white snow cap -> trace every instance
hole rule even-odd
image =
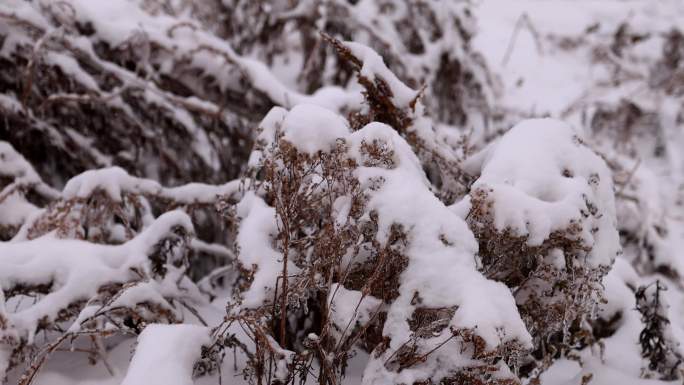
[[[119,201],[122,199],[121,195],[122,191],[160,192],[161,188],[159,184],[153,181],[132,176],[120,167],[112,167],[86,171],[74,177],[68,181],[63,190],[62,195],[64,199],[79,198],[89,197],[96,189],[101,189],[107,193],[112,200]]]
[[[346,137],[350,132],[346,120],[339,115],[322,107],[310,104],[302,104],[296,106],[288,113],[283,122],[282,127],[284,134],[284,139],[291,143],[300,151],[312,155],[319,151],[328,151],[334,146],[337,139]]]
[[[175,325],[151,324],[146,327],[138,338],[138,345],[126,376],[121,385],[194,385],[192,377],[194,363],[200,358],[202,345],[210,345],[210,330],[205,327],[195,325],[181,324]]]
[[[221,185],[213,185],[202,183],[190,183],[175,187],[164,187],[155,181],[130,175],[123,169],[119,167],[111,167],[86,171],[70,179],[66,184],[62,192],[62,199],[83,198],[88,197],[97,190],[103,190],[113,201],[122,201],[122,192],[147,195],[153,195],[172,200],[180,204],[205,203],[213,203],[219,195],[230,195],[238,191],[242,180],[234,180]]]
[[[566,123],[552,119],[530,119],[517,124],[497,141],[467,162],[466,170],[474,174],[481,173],[472,190],[484,189],[493,203],[494,225],[499,232],[509,228],[517,236],[528,236],[528,245],[541,245],[552,232],[565,230],[571,221],[581,224],[581,241],[592,249],[589,255],[589,261],[595,265],[610,265],[620,249],[617,230],[612,175],[604,161],[586,145],[578,133]]]
[[[382,58],[375,50],[365,45],[355,42],[347,41],[342,43],[357,57],[361,60],[363,64],[359,74],[373,82],[378,77],[385,81],[393,93],[392,98],[395,103],[401,107],[406,107],[419,95],[418,91],[412,89],[405,84],[387,67]]]

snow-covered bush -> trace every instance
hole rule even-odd
[[[180,319],[178,311],[170,304],[174,301],[197,301],[199,294],[193,283],[183,276],[183,266],[187,264],[186,250],[193,228],[188,216],[181,212],[170,212],[160,217],[139,235],[120,246],[107,246],[74,240],[55,241],[48,236],[30,241],[1,244],[0,279],[3,293],[3,350],[12,352],[8,355],[3,354],[2,369],[19,364],[34,352],[37,332],[64,333],[57,341],[83,334],[93,335],[94,355],[101,350],[100,338],[116,331],[137,333],[149,322],[174,322]],[[32,366],[27,372],[28,379],[34,375],[47,352],[39,350]],[[27,303],[32,296],[34,303]]]
[[[536,350],[531,354],[544,367],[557,355],[591,342],[589,321],[594,318],[602,293],[601,278],[609,269],[620,250],[616,221],[611,174],[604,161],[590,149],[569,125],[550,119],[527,120],[517,125],[483,151],[470,159],[468,169],[479,176],[472,186],[469,198],[463,204],[470,206],[467,219],[479,242],[479,256],[486,277],[504,282],[513,291],[520,313],[535,341]]]
[[[477,2],[390,0],[163,0],[7,0],[0,3],[0,375],[6,383],[61,385],[67,383],[190,385],[194,383],[453,384],[651,384],[682,379],[684,242],[683,101],[681,6],[670,0],[644,5],[637,2]],[[515,19],[515,10],[535,9]],[[577,15],[591,15],[584,26]]]
[[[264,146],[254,156],[263,180],[237,204],[236,213],[240,220],[237,237],[238,259],[248,277],[230,313],[232,321],[241,323],[250,331],[257,350],[251,354],[250,373],[256,379],[274,377],[286,382],[295,377],[307,376],[314,356],[320,365],[319,381],[337,383],[349,358],[359,344],[372,353],[364,378],[365,383],[426,383],[430,381],[484,381],[505,383],[517,379],[508,365],[514,365],[531,340],[515,308],[513,297],[505,286],[485,278],[475,266],[476,241],[464,222],[432,193],[420,163],[407,142],[389,125],[372,122],[352,133],[344,118],[318,106],[300,105],[289,111],[277,108],[269,113],[260,126]],[[269,372],[264,364],[272,359],[279,363]],[[466,287],[479,291],[479,297],[468,296]]]
[[[625,256],[641,274],[659,273],[676,280],[681,276],[680,258],[674,257],[681,241],[681,226],[678,219],[681,205],[681,164],[679,152],[684,144],[682,126],[682,48],[684,44],[679,23],[660,23],[641,18],[632,18],[628,12],[615,12],[609,22],[588,25],[586,30],[571,32],[550,32],[538,42],[544,46],[549,55],[546,67],[553,68],[557,62],[573,57],[582,59],[572,66],[578,69],[590,67],[593,75],[578,88],[571,87],[569,82],[557,87],[575,93],[574,98],[558,105],[546,104],[549,110],[539,110],[537,115],[550,114],[574,123],[584,134],[585,138],[606,161],[612,172],[616,189],[616,201],[618,224]],[[571,80],[577,73],[564,77]]]
[[[683,370],[678,367],[682,364],[682,356],[677,346],[673,346],[673,339],[672,332],[669,326],[670,322],[667,313],[668,304],[661,292],[668,288],[656,280],[652,285],[639,287],[635,293],[637,309],[641,315],[644,327],[639,335],[639,339],[642,355],[648,362],[648,366],[644,369],[647,377],[653,377],[653,374],[666,380],[672,380],[681,378]]]
[[[222,199],[228,200],[239,191],[240,181],[217,186],[197,184],[166,188],[153,181],[130,176],[119,167],[87,171],[69,180],[61,193],[46,186],[23,158],[3,142],[4,172],[14,178],[5,190],[23,199],[27,191],[43,195],[43,202],[53,200],[42,210],[27,201],[28,213],[20,217],[10,241],[0,245],[0,300],[2,374],[32,357],[21,383],[30,383],[49,355],[65,341],[78,345],[89,339],[92,346],[90,360],[107,364],[104,341],[107,337],[140,333],[148,323],[181,323],[188,317],[195,317],[204,322],[193,307],[208,303],[201,291],[211,291],[211,286],[198,287],[188,276],[194,271],[205,274],[213,266],[205,260],[208,255],[220,259],[220,270],[231,264],[232,252],[223,246],[208,244],[196,238],[192,217],[201,226],[221,227],[202,212],[208,210],[220,219],[214,205]],[[56,340],[40,349],[35,337],[40,332]],[[207,275],[208,279],[225,275],[225,270]],[[6,209],[22,209],[16,203]],[[163,213],[155,218],[155,210]]]

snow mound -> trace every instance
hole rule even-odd
[[[319,151],[325,151],[330,150],[338,138],[343,138],[350,132],[345,119],[331,111],[315,105],[306,104],[302,104],[293,108],[287,115],[282,124],[282,129],[284,133],[283,139],[287,140],[292,144],[300,151],[311,155]]]
[[[481,174],[472,187],[471,199],[479,194],[485,195],[493,226],[499,232],[509,231],[515,236],[526,237],[528,246],[539,246],[555,232],[564,232],[574,224],[579,226],[578,239],[589,249],[588,258],[592,265],[610,265],[620,249],[617,230],[612,175],[604,161],[586,145],[578,134],[568,125],[560,121],[551,119],[533,119],[520,122],[499,140],[479,154],[467,166],[472,174]]]
[[[127,373],[121,385],[193,385],[193,365],[200,357],[202,346],[211,345],[210,330],[205,327],[184,324],[176,325],[150,324],[146,327],[138,338],[138,344]]]

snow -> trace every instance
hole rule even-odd
[[[95,190],[100,189],[108,194],[111,199],[115,201],[122,201],[122,191],[137,191],[149,193],[153,193],[161,190],[161,186],[156,182],[131,176],[126,171],[119,167],[112,167],[103,169],[86,171],[68,181],[63,190],[62,195],[64,199],[83,198],[91,196]]]
[[[175,187],[163,187],[158,183],[149,179],[135,177],[130,175],[120,167],[110,167],[86,171],[74,177],[67,182],[61,194],[64,199],[85,198],[89,197],[97,190],[103,191],[113,200],[119,202],[123,199],[122,193],[127,192],[168,199],[179,204],[190,204],[197,203],[202,204],[213,203],[218,196],[230,196],[239,191],[244,181],[238,180],[231,181],[221,185],[213,185],[202,183],[190,183]]]
[[[190,233],[194,231],[188,215],[180,211],[174,211],[163,214],[144,231],[132,240],[120,246],[100,245],[78,240],[56,240],[48,235],[31,241],[9,243],[0,243],[0,253],[3,257],[0,261],[0,289],[6,291],[11,289],[16,285],[51,285],[51,292],[45,295],[30,306],[10,314],[10,320],[14,325],[18,333],[32,343],[39,322],[54,320],[62,309],[77,301],[86,300],[95,295],[101,286],[108,283],[124,283],[135,278],[131,268],[138,268],[150,275],[148,256],[154,246],[176,226],[180,226]]]
[[[313,105],[301,104],[294,107],[287,115],[282,124],[282,129],[284,134],[283,139],[288,141],[294,145],[299,151],[312,155],[319,151],[327,151],[334,147],[337,139],[346,137],[349,132],[349,129],[345,119],[329,110]]]
[[[471,173],[480,175],[473,186],[473,190],[485,190],[493,203],[494,225],[499,232],[509,228],[516,236],[527,236],[527,243],[532,246],[541,245],[554,231],[563,231],[572,223],[581,223],[581,238],[584,244],[591,247],[590,260],[594,265],[610,265],[620,249],[618,235],[611,173],[603,160],[584,144],[581,138],[569,125],[553,119],[532,119],[520,122],[466,166]]]
[[[360,71],[360,75],[374,82],[377,77],[388,83],[388,85],[393,94],[392,98],[395,104],[401,107],[407,107],[418,97],[418,92],[405,85],[402,81],[398,79],[396,75],[388,69],[380,55],[370,48],[362,44],[354,42],[343,42],[344,46],[348,48],[352,53],[356,57],[363,63]]]
[[[328,298],[329,307],[331,312],[332,321],[339,331],[343,333],[357,326],[364,326],[380,308],[382,301],[370,295],[365,296],[359,291],[348,290],[339,284],[334,283],[331,288]]]
[[[121,385],[194,385],[192,377],[194,363],[200,358],[201,347],[210,345],[212,341],[209,337],[210,331],[205,327],[184,324],[174,325],[153,324],[147,326],[138,338],[138,344],[127,374]]]
[[[185,204],[202,203],[206,204],[215,202],[218,196],[230,196],[241,190],[241,187],[247,180],[234,180],[221,185],[212,185],[201,183],[189,183],[178,187],[164,188],[160,191],[159,196],[170,199],[175,202]]]
[[[247,292],[243,293],[242,305],[247,308],[260,306],[264,301],[270,300],[278,278],[281,274],[283,257],[281,253],[273,248],[271,239],[277,232],[275,210],[264,202],[261,198],[248,191],[237,206],[237,215],[241,220],[236,242],[240,250],[238,257],[239,261],[247,268],[256,268],[251,286]],[[296,266],[290,261],[288,265],[288,272],[294,274],[297,270]]]

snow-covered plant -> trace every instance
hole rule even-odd
[[[682,377],[682,371],[679,367],[682,363],[682,356],[678,348],[673,342],[667,311],[668,305],[661,292],[668,289],[658,279],[654,284],[639,287],[635,292],[636,304],[636,310],[640,313],[644,327],[639,336],[639,340],[642,356],[647,362],[644,372],[647,378],[656,376],[666,380],[674,380]]]
[[[58,345],[66,339],[74,340],[81,335],[92,335],[94,353],[98,359],[104,359],[100,338],[116,332],[137,333],[149,322],[175,322],[183,317],[173,302],[199,301],[197,289],[183,274],[183,266],[187,264],[187,245],[193,232],[192,225],[187,215],[181,212],[171,212],[161,216],[135,238],[118,246],[105,246],[77,240],[55,241],[47,236],[35,240],[1,244],[0,280],[4,294],[2,303],[3,333],[2,350],[12,352],[8,355],[3,354],[2,369],[16,365],[36,353],[21,383],[29,383],[55,345],[37,351],[36,333],[43,332],[47,335],[62,334],[53,344]]]
[[[229,309],[230,322],[238,322],[247,330],[254,346],[247,374],[256,382],[273,377],[285,382],[297,377],[307,377],[312,365],[318,366],[318,379],[324,383],[338,383],[348,359],[359,346],[372,352],[364,378],[365,383],[412,383],[474,381],[505,383],[517,381],[511,369],[531,341],[506,286],[486,279],[474,263],[475,240],[464,221],[434,196],[417,157],[395,128],[374,121],[351,133],[350,124],[340,116],[314,105],[299,105],[289,111],[274,108],[262,122],[260,138],[264,144],[253,156],[263,180],[237,204],[236,213],[240,220],[237,238],[238,260],[248,274],[233,308]],[[478,287],[479,299],[466,294],[465,287]]]
[[[681,380],[684,217],[684,129],[684,38],[680,29],[682,8],[677,1],[581,4],[555,1],[506,3],[428,0],[0,0],[0,376],[8,383],[33,384],[91,383],[187,385],[195,383],[450,384],[638,383]],[[478,27],[473,16],[485,12]]]
[[[392,127],[409,143],[424,167],[429,172],[427,176],[433,186],[437,189],[442,200],[451,202],[464,194],[470,181],[467,174],[461,170],[461,160],[467,156],[470,149],[467,135],[459,135],[450,128],[438,126],[427,114],[423,104],[425,87],[419,91],[413,90],[402,82],[393,72],[389,70],[380,56],[370,48],[354,42],[342,42],[324,34],[325,39],[334,47],[339,55],[348,62],[357,74],[358,82],[364,87],[365,108],[350,116],[351,124],[354,129],[358,129],[367,123],[375,121],[385,123]]]
[[[473,185],[468,199],[462,203],[469,206],[467,219],[480,244],[479,255],[485,276],[505,283],[513,292],[520,314],[534,338],[535,350],[530,357],[537,361],[524,368],[528,371],[539,365],[543,369],[557,356],[592,342],[589,322],[593,319],[602,295],[601,278],[609,269],[620,250],[616,221],[611,174],[604,161],[590,149],[570,126],[552,119],[527,120],[517,125],[481,153],[471,158],[468,167],[472,173],[479,176]]]
[[[425,100],[430,114],[436,121],[457,126],[469,126],[479,129],[488,123],[493,95],[493,85],[483,59],[470,48],[470,41],[475,32],[474,21],[470,9],[472,5],[466,2],[444,2],[433,0],[332,1],[308,0],[286,1],[266,1],[232,0],[217,4],[210,2],[200,5],[180,2],[175,12],[191,9],[199,15],[218,11],[222,17],[206,17],[217,35],[228,40],[238,53],[257,57],[272,67],[287,65],[296,67],[297,71],[292,80],[303,92],[312,93],[327,85],[346,86],[354,77],[345,57],[340,59],[330,54],[330,48],[321,32],[336,39],[353,41],[366,45],[381,55],[390,70],[403,82],[416,89],[424,86]]]
[[[612,172],[614,180],[618,225],[625,256],[641,274],[661,274],[676,281],[681,279],[682,273],[681,259],[675,257],[681,237],[678,209],[681,205],[681,168],[678,154],[684,143],[684,136],[681,129],[683,97],[682,78],[684,40],[678,23],[667,25],[655,32],[651,23],[642,23],[624,14],[616,14],[612,22],[588,25],[587,29],[569,34],[551,32],[539,41],[554,58],[549,60],[563,60],[570,55],[583,56],[594,74],[599,74],[577,90],[577,98],[558,107],[557,115],[583,129],[585,137],[606,161]]]
[[[60,200],[54,202],[42,213],[28,222],[23,236],[28,239],[35,239],[53,231],[58,238],[80,239],[96,243],[117,244],[131,239],[142,230],[145,224],[149,224],[153,219],[149,203],[140,192],[149,191],[159,187],[155,182],[135,179],[119,168],[88,171],[70,180],[65,187]]]
[[[38,210],[37,206],[54,199],[58,196],[58,192],[43,182],[31,165],[7,142],[0,141],[0,240],[6,241],[14,237],[26,220]]]
[[[273,105],[289,107],[306,100],[338,110],[352,111],[360,107],[351,68],[344,59],[338,59],[319,31],[341,39],[365,43],[380,52],[394,73],[415,88],[427,86],[423,93],[430,113],[442,124],[469,126],[478,131],[489,124],[493,85],[483,61],[468,45],[474,30],[468,3],[396,0],[379,2],[317,1],[152,1],[110,2],[105,5],[79,0],[52,2],[10,0],[0,7],[0,89],[7,90],[0,99],[0,108],[5,118],[0,124],[0,134],[21,146],[20,151],[58,186],[83,170],[118,165],[137,175],[152,178],[166,184],[188,183],[192,180],[217,183],[238,177],[244,165],[253,139],[249,131]],[[289,74],[281,80],[273,74]],[[161,159],[152,167],[149,159]]]
[[[180,323],[189,316],[204,322],[193,306],[207,302],[206,298],[188,276],[192,271],[203,276],[214,266],[199,258],[209,256],[219,257],[221,270],[230,265],[231,252],[225,246],[215,245],[196,239],[192,218],[201,226],[217,227],[216,223],[203,214],[208,209],[217,217],[214,206],[221,196],[229,200],[239,189],[240,181],[218,186],[195,184],[166,188],[153,181],[134,177],[119,168],[112,168],[88,171],[71,179],[60,194],[46,187],[25,160],[7,146],[1,155],[6,162],[5,172],[12,172],[15,178],[8,188],[15,188],[17,195],[32,188],[54,200],[43,210],[30,205],[31,211],[22,217],[21,227],[9,242],[0,245],[0,293],[1,365],[3,377],[6,370],[30,360],[21,383],[29,384],[50,354],[66,341],[70,341],[72,346],[91,345],[80,349],[90,352],[91,362],[102,362],[109,368],[103,342],[106,337],[140,333],[148,323]],[[40,332],[54,340],[42,347],[34,337]],[[209,280],[226,274],[224,270],[206,275]],[[163,213],[155,219],[152,206]],[[204,291],[211,291],[211,285],[201,285]]]

